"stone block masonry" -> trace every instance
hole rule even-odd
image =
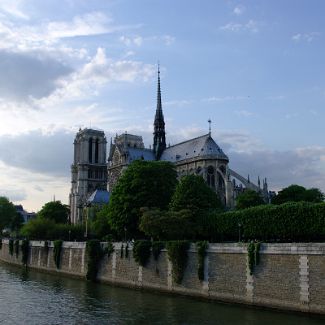
[[[188,261],[182,283],[178,284],[174,283],[172,277],[172,264],[168,259],[167,250],[162,250],[157,262],[152,256],[145,268],[140,266],[133,260],[132,245],[129,245],[129,253],[121,258],[121,243],[114,243],[114,252],[108,257],[104,256],[100,264],[98,275],[98,280],[104,283],[130,287],[157,290],[222,301],[312,313],[325,314],[325,243],[275,244],[261,244],[260,255],[260,263],[255,267],[252,275],[250,274],[246,244],[209,244],[205,261],[204,280],[200,281],[197,274],[198,262],[197,252],[193,244],[188,252]],[[53,243],[49,244],[48,251],[44,246],[44,241],[31,241],[28,263],[28,267],[44,271],[85,278],[87,270],[86,242],[63,242],[60,268],[56,269],[53,257]],[[9,254],[9,241],[4,239],[0,255],[0,260],[11,264],[22,265],[20,252],[18,257]]]

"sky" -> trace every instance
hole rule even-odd
[[[173,144],[208,132],[208,120],[212,119],[212,136],[228,156],[231,168],[256,182],[258,176],[268,179],[269,188],[277,191],[291,184],[316,187],[325,192],[325,22],[324,18],[325,2],[321,0],[258,0],[253,1],[213,0],[59,0],[0,0],[0,195],[5,195],[16,204],[22,204],[29,211],[37,211],[47,202],[54,198],[67,204],[70,188],[70,169],[73,157],[73,140],[78,129],[88,127],[104,130],[108,141],[117,133],[125,132],[142,135],[147,147],[151,144],[157,91],[157,63],[160,61],[162,97],[168,143]]]

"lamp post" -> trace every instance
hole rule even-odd
[[[125,239],[124,237],[125,241],[126,243],[126,239],[127,229],[128,228],[124,227]]]

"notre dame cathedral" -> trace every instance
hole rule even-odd
[[[157,106],[155,111],[153,142],[152,148],[145,148],[142,137],[126,133],[116,136],[113,142],[111,139],[108,160],[106,156],[106,148],[107,142],[104,132],[87,128],[79,130],[74,140],[74,161],[71,167],[71,179],[72,185],[70,195],[71,223],[78,223],[82,221],[84,207],[95,198],[102,202],[108,201],[109,196],[123,171],[133,161],[138,159],[149,160],[162,160],[174,163],[179,177],[190,174],[194,174],[202,176],[209,187],[215,190],[226,207],[230,208],[234,206],[236,196],[246,188],[257,191],[264,197],[265,201],[269,201],[269,195],[267,181],[263,180],[262,188],[259,179],[256,185],[229,168],[229,158],[211,137],[211,131],[207,134],[170,146],[166,146],[165,125],[162,107],[160,80],[160,73],[158,68]]]

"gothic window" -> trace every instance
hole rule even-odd
[[[98,163],[99,147],[99,141],[100,140],[96,139],[95,144],[95,163]]]
[[[208,186],[212,187],[210,188],[215,188],[215,171],[213,167],[214,166],[209,166],[207,170],[207,182]]]
[[[196,174],[199,175],[202,173],[202,168],[200,167],[199,166],[196,170]]]
[[[219,166],[221,167],[219,168],[223,174],[226,174],[226,169],[224,165],[221,165],[223,166]]]
[[[89,138],[89,142],[88,140],[89,146],[89,150],[88,155],[89,157],[88,156],[89,160],[90,164],[92,161],[92,138]]]

